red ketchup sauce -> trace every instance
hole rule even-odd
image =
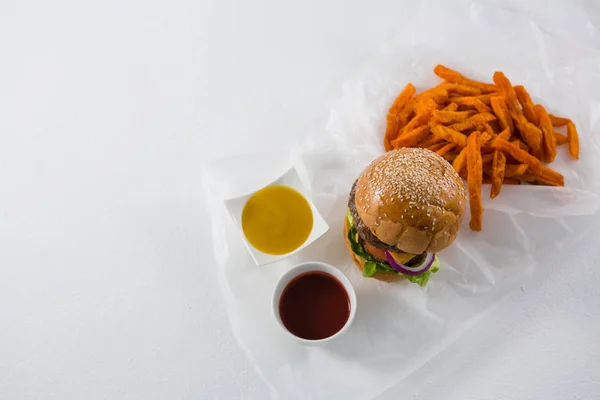
[[[341,330],[348,320],[350,313],[350,304],[349,297],[342,283],[335,277],[327,273],[319,271],[313,271],[304,273],[294,278],[285,288],[280,298],[279,309],[281,319],[285,327],[293,334],[301,338],[311,340],[318,340],[332,336]]]

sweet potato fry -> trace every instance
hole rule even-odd
[[[398,149],[404,147],[411,147],[415,146],[429,134],[429,128],[426,124],[410,131],[401,134],[394,140],[391,143],[394,149]]]
[[[548,186],[564,187],[564,180],[560,181],[549,180],[549,179],[542,177],[536,177],[536,183],[541,184]]]
[[[535,112],[539,122],[539,126],[541,130],[543,135],[542,146],[542,160],[547,163],[551,163],[555,159],[556,153],[556,138],[554,137],[552,124],[549,116],[544,107],[538,104],[534,106],[534,112]]]
[[[392,148],[390,144],[393,139],[397,136],[399,128],[398,125],[398,115],[411,98],[416,92],[416,88],[409,82],[402,91],[396,98],[394,102],[388,111],[386,131],[385,133],[384,144],[386,151]]]
[[[414,118],[411,119],[405,127],[403,127],[398,136],[404,132],[408,132],[421,126],[427,125],[433,111],[437,108],[437,104],[431,99],[426,99],[418,104],[417,105],[417,113]]]
[[[461,171],[462,171],[466,164],[467,160],[467,149],[465,146],[456,157],[453,162],[452,165],[454,169],[459,175]]]
[[[456,148],[456,144],[451,143],[447,143],[449,144],[446,144],[438,150],[435,152],[439,155],[442,156]]]
[[[558,132],[554,131],[553,134],[556,140],[557,146],[563,145],[568,143],[569,141],[567,135],[562,134]]]
[[[456,144],[461,149],[467,146],[467,137],[463,134],[448,127],[442,126],[444,125],[435,124],[431,126],[431,131],[440,137],[444,138],[448,142]]]
[[[553,127],[559,127],[566,126],[569,121],[570,123],[570,119],[556,116],[552,114],[550,114],[550,117]]]
[[[492,112],[491,108],[487,105],[478,97],[482,96],[474,97],[469,96],[465,97],[454,97],[450,100],[455,101],[459,105],[472,107],[480,113],[490,113]]]
[[[510,112],[521,114],[515,91],[511,83],[502,72],[498,71],[493,74],[493,79],[500,92],[504,98]]]
[[[509,155],[521,163],[526,164],[530,167],[535,170],[539,170],[542,166],[540,160],[536,158],[530,154],[522,150],[518,147],[508,141],[495,139],[492,143],[492,147],[505,153],[505,155]]]
[[[473,115],[474,111],[459,111],[461,112],[453,111],[445,111],[433,110],[433,122],[441,124],[451,124],[459,122],[464,121]]]
[[[505,174],[506,156],[501,152],[497,150],[493,152],[492,173],[492,184],[490,194],[490,198],[494,198],[500,193]]]
[[[494,120],[497,118],[493,114],[489,113],[480,113],[474,115],[466,120],[462,122],[456,123],[449,126],[449,128],[459,132],[464,131],[470,129],[476,128],[478,124],[489,122]]]
[[[485,123],[496,120],[496,118],[493,114],[489,113],[478,113],[469,118],[480,123]]]
[[[447,106],[442,109],[442,111],[456,111],[458,108],[458,104],[452,102],[447,105]]]
[[[444,66],[440,64],[434,68],[434,73],[443,79],[449,82],[471,86],[478,88],[483,92],[486,93],[497,91],[495,85],[481,82],[470,79],[465,77],[459,73]]]
[[[405,127],[409,121],[414,117],[416,109],[416,99],[412,97],[404,107],[398,114],[397,122],[398,126],[398,131]]]
[[[499,95],[495,92],[493,93],[476,96],[462,96],[450,97],[450,101],[454,102],[458,105],[475,107],[476,101],[477,99],[488,107],[491,103],[491,97]]]
[[[436,104],[440,105],[445,104],[448,100],[448,93],[445,89],[438,86],[427,90],[421,93],[417,97],[417,101],[422,101],[426,99],[432,99]]]
[[[439,86],[447,90],[450,95],[473,96],[481,95],[482,93],[481,89],[472,86],[461,84],[455,83],[451,83],[447,82],[440,85]]]
[[[515,140],[511,140],[510,142],[522,150],[529,153],[529,148],[525,143],[518,139],[513,139]]]
[[[480,113],[492,113],[492,109],[487,105],[477,98],[475,98],[472,102],[472,106]]]
[[[548,167],[542,165],[540,169],[534,172],[539,178],[546,181],[551,182],[557,183],[557,186],[564,186],[564,176]]]
[[[480,133],[476,130],[468,137],[467,144],[467,180],[469,196],[469,200],[471,213],[470,228],[475,231],[480,231],[482,228],[482,217],[483,209],[481,196],[482,174],[482,159],[480,151]]]
[[[525,88],[521,85],[514,86],[514,88],[518,101],[521,105],[525,118],[530,122],[535,125],[539,124],[538,118],[536,113],[534,110],[534,104],[529,94]]]
[[[416,105],[415,112],[418,114],[427,113],[427,112],[431,113],[433,110],[438,109],[438,105],[432,97],[431,95],[426,95],[428,93],[424,92],[416,96],[415,101],[416,99]],[[429,89],[432,90],[434,89]]]
[[[393,115],[388,113],[387,117],[386,126],[386,131],[384,137],[384,147],[387,152],[393,149],[393,147],[391,144],[391,139],[394,139],[397,134],[398,130],[397,117]]]
[[[527,119],[522,113],[518,103],[516,93],[510,82],[503,73],[498,71],[499,72],[494,73],[494,81],[499,88],[501,94],[504,99],[510,113],[511,118],[513,119],[516,126],[519,130],[523,138],[529,147],[533,156],[539,159],[541,157],[542,149],[542,134],[541,130],[531,123]]]
[[[532,155],[540,160],[542,157],[542,139],[543,135],[541,130],[531,123],[521,114],[514,113],[511,109],[511,115],[518,129],[529,148]]]
[[[509,129],[509,134],[513,134],[511,133],[514,132],[514,124],[512,118],[506,105],[503,97],[499,96],[493,96],[490,101],[492,109],[495,114],[500,125],[501,129]]]
[[[556,186],[560,187],[564,186],[564,177],[560,174],[546,167],[542,167],[544,168],[534,173],[526,173],[520,178],[524,181],[531,183],[549,186]]]
[[[575,126],[573,122],[569,121],[567,125],[567,134],[568,140],[569,152],[572,157],[577,160],[579,159],[579,140],[577,131]]]
[[[408,83],[405,87],[396,98],[389,110],[389,114],[390,113],[397,115],[399,111],[403,108],[414,95],[416,93],[416,89],[412,83]]]
[[[504,176],[507,178],[514,178],[518,179],[526,173],[528,169],[528,165],[526,164],[506,164],[505,167],[505,171]]]

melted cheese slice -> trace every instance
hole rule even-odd
[[[397,263],[400,264],[405,264],[415,257],[415,255],[414,254],[406,253],[401,253],[389,252]]]

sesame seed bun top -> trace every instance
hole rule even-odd
[[[379,240],[408,253],[419,254],[425,252],[437,252],[449,246],[455,239],[462,221],[466,205],[466,191],[462,180],[447,161],[437,154],[429,150],[417,148],[404,148],[391,151],[371,162],[359,177],[357,184],[355,201],[360,218]]]

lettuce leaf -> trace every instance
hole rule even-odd
[[[348,238],[354,253],[367,261],[364,266],[362,273],[364,277],[373,277],[378,269],[385,271],[394,272],[405,277],[409,281],[417,284],[422,287],[426,286],[432,274],[440,270],[440,263],[436,254],[434,262],[429,270],[420,275],[414,276],[405,275],[395,270],[387,263],[380,262],[370,255],[358,241],[357,238],[357,232],[355,227],[353,218],[348,208],[347,217],[350,227],[348,234]]]
[[[367,261],[369,262],[366,262],[363,268],[362,275],[365,277],[373,277],[375,274],[377,270],[377,263],[372,261]]]
[[[436,254],[433,264],[430,269],[422,274],[415,276],[404,275],[406,279],[412,282],[417,284],[422,287],[426,286],[432,274],[438,272],[440,268],[440,262]]]
[[[350,213],[350,209],[348,209],[346,215],[351,227],[354,228],[354,222],[352,214]]]

